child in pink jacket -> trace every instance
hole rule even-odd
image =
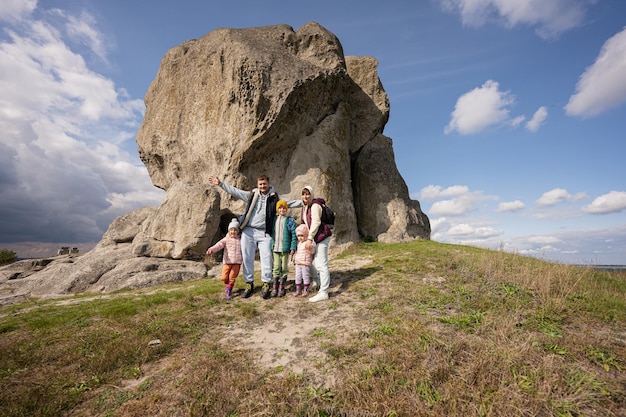
[[[232,289],[235,283],[236,278],[239,274],[242,262],[241,241],[239,233],[239,224],[237,220],[233,218],[228,227],[228,234],[213,246],[208,249],[206,253],[211,254],[224,250],[223,259],[223,265],[221,279],[226,286],[225,292],[227,301],[232,298]]]
[[[295,297],[307,297],[310,284],[310,269],[316,248],[314,241],[308,250],[307,247],[307,239],[309,232],[308,228],[306,224],[301,224],[296,229],[296,236],[298,240],[297,249],[293,257],[293,261],[295,265],[296,273],[295,277],[296,289]]]

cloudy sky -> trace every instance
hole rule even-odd
[[[144,113],[143,97],[166,51],[188,39],[197,38],[217,28],[288,24],[296,28],[314,20],[338,36],[347,55],[371,55],[379,60],[379,75],[391,102],[391,116],[384,133],[393,139],[397,165],[411,192],[431,220],[433,240],[509,251],[566,263],[626,264],[626,2],[622,0],[390,0],[386,2],[363,0],[301,2],[269,0],[232,2],[140,0],[3,0],[0,4],[0,248],[16,250],[21,257],[52,254],[61,244],[90,249],[115,217],[142,206],[161,204],[164,193],[153,186],[138,156],[135,137]]]

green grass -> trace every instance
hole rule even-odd
[[[223,286],[218,279],[205,279],[95,297],[86,295],[60,300],[32,301],[0,308],[0,416],[140,416],[149,415],[214,416],[283,415],[310,416],[367,415],[376,416],[544,416],[622,415],[626,407],[626,274],[558,264],[512,254],[427,241],[402,244],[363,243],[339,256],[337,262],[371,259],[371,263],[349,272],[331,270],[331,289],[338,292],[328,302],[298,307],[298,320],[316,320],[321,310],[336,318],[319,323],[305,338],[322,353],[300,373],[281,366],[270,369],[254,364],[254,353],[246,346],[234,346],[223,339],[226,329],[256,327],[274,318],[281,302],[265,302],[256,295],[249,299],[223,300]],[[333,373],[334,384],[321,386],[314,372]],[[336,327],[354,321],[355,326]],[[162,343],[148,346],[156,338]]]

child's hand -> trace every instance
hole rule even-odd
[[[212,255],[212,251],[210,249],[208,250],[207,250],[206,254],[210,255],[211,253]]]

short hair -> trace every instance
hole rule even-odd
[[[259,177],[258,175],[257,182],[261,180],[266,180],[269,184],[270,180],[269,177],[266,175],[260,175]]]

